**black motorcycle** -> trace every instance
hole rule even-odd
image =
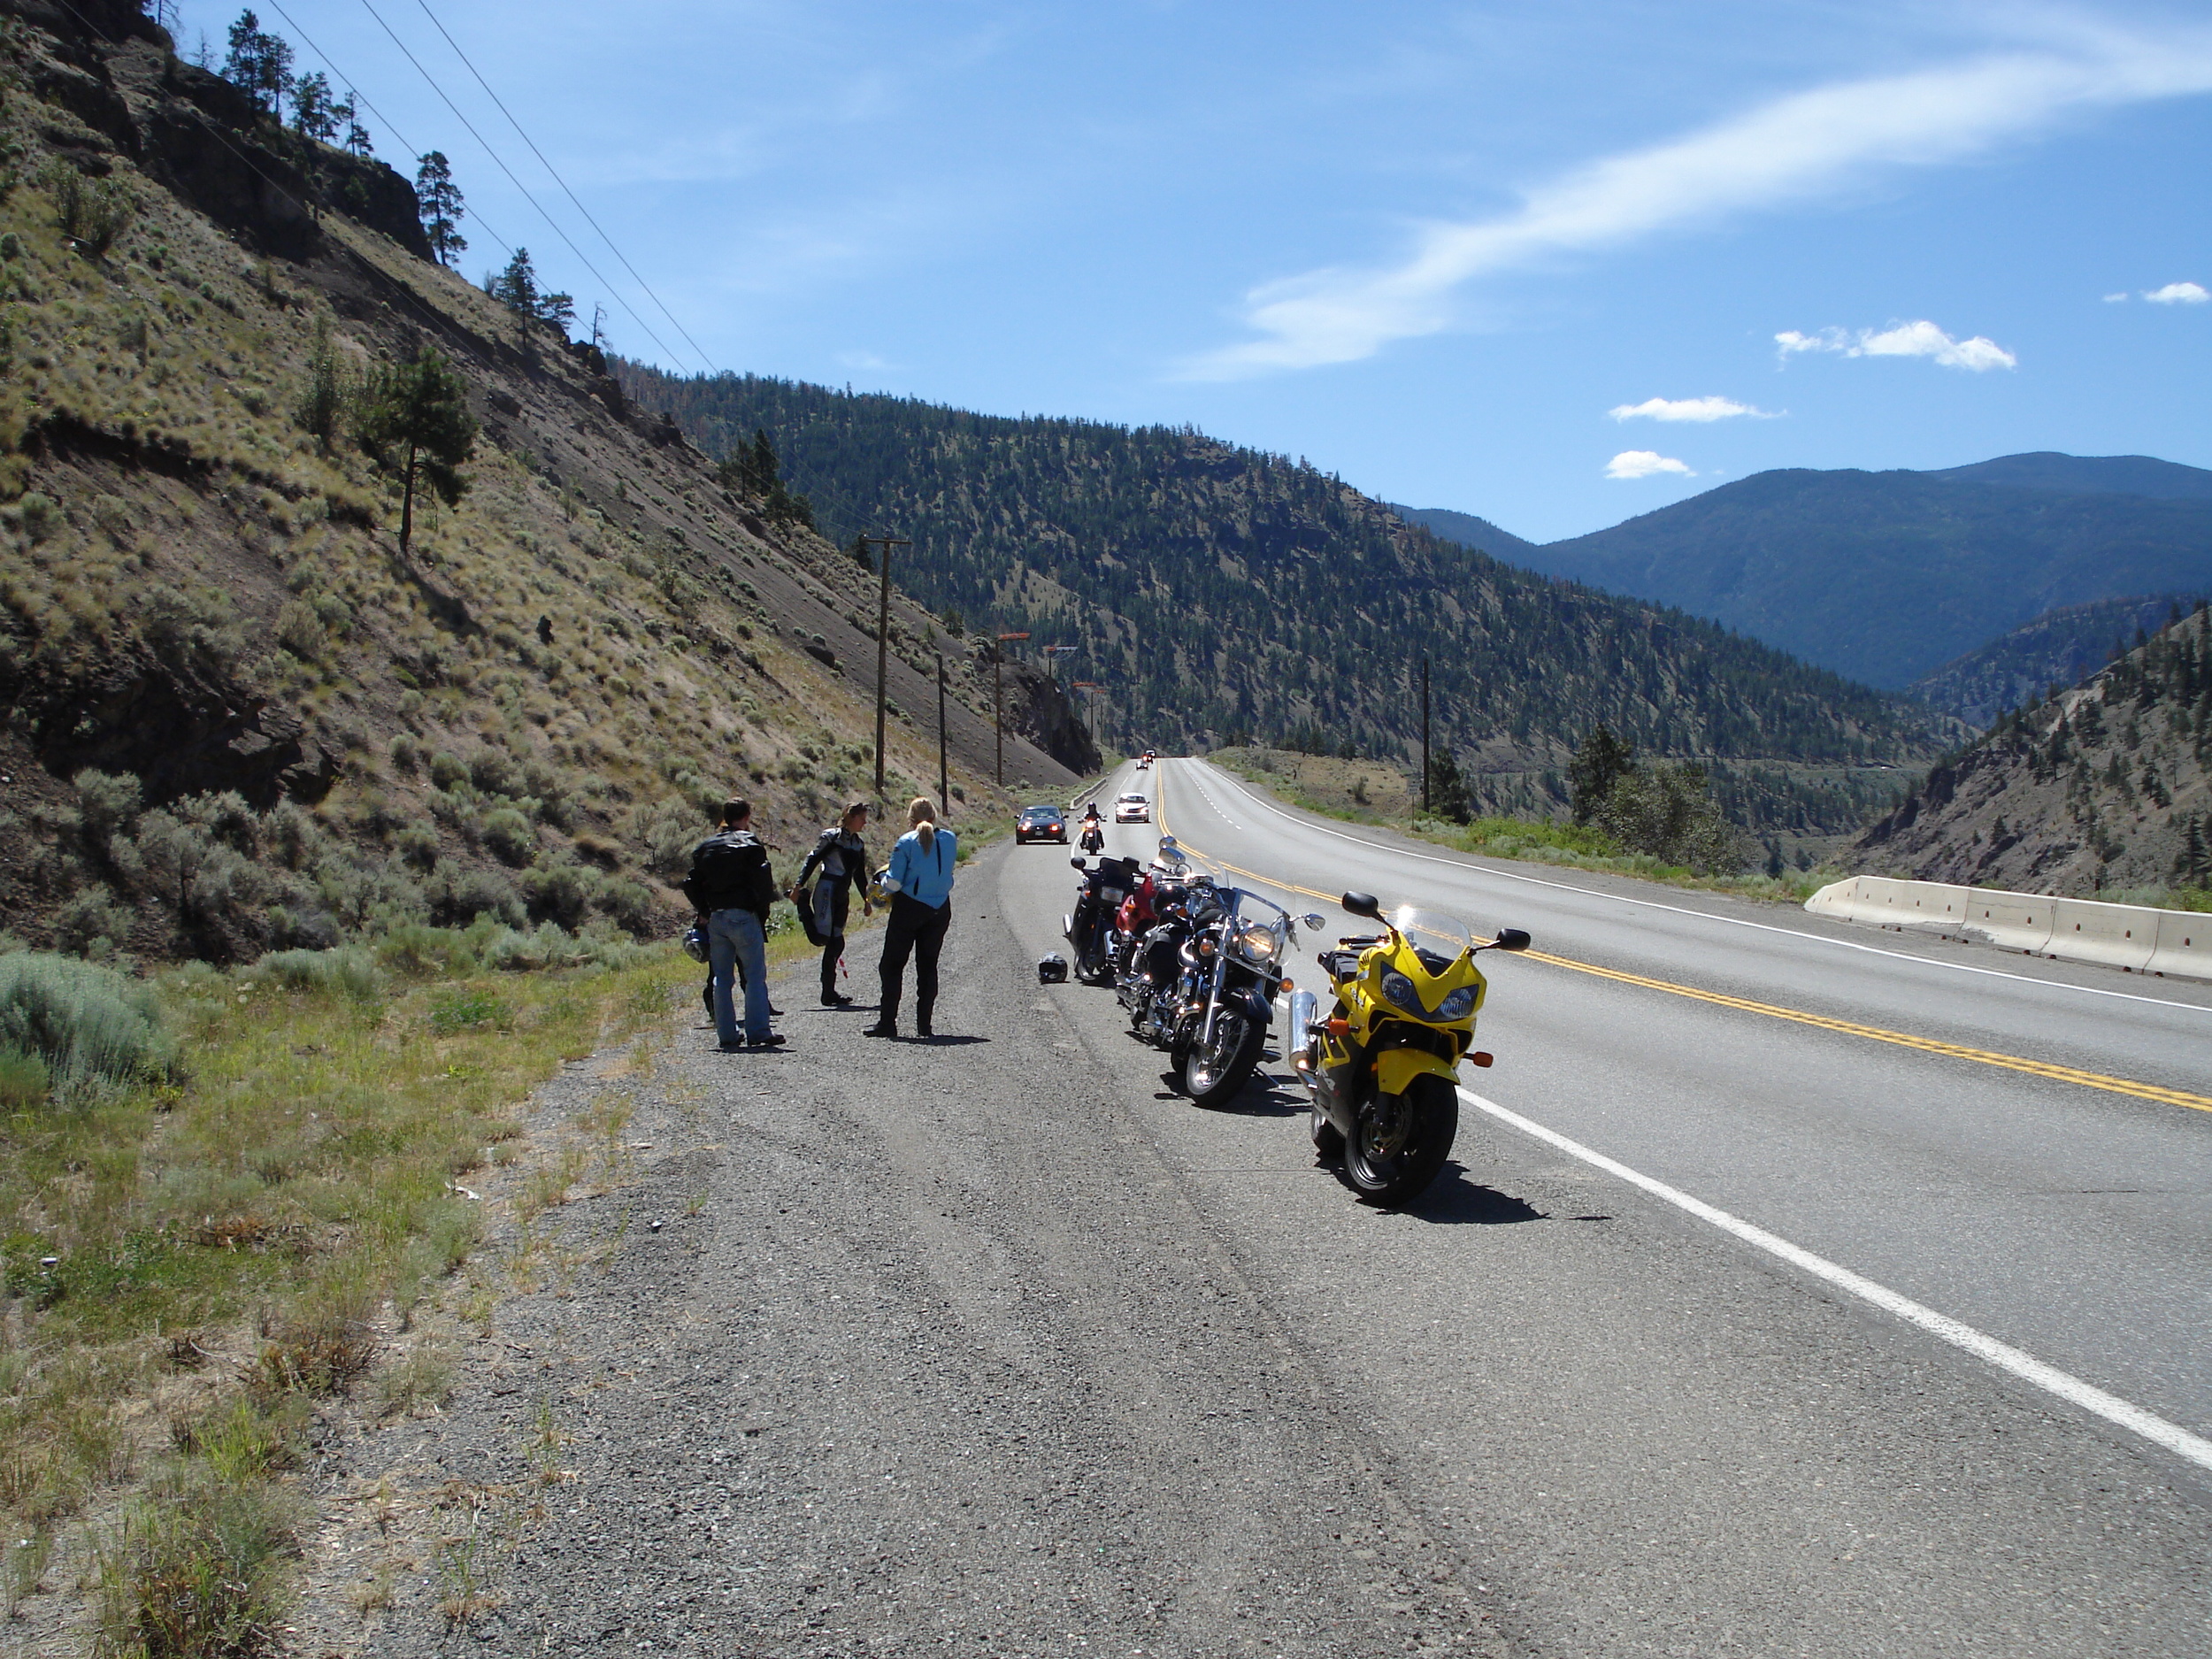
[[[1151,921],[1126,947],[1117,964],[1115,990],[1129,1013],[1133,1034],[1164,1049],[1171,1049],[1177,987],[1184,971],[1179,950],[1212,905],[1212,885],[1207,878],[1179,872],[1155,872],[1150,896]]]
[[[1135,859],[1102,858],[1094,869],[1082,856],[1070,859],[1071,866],[1084,873],[1072,912],[1064,918],[1064,934],[1073,949],[1073,976],[1083,984],[1106,983],[1112,971],[1110,953],[1113,941],[1116,916],[1125,896],[1136,885],[1141,867]]]
[[[1215,882],[1208,884],[1204,906],[1192,908],[1192,927],[1176,949],[1179,972],[1171,996],[1156,1001],[1151,1026],[1164,1035],[1183,1088],[1195,1104],[1209,1107],[1227,1102],[1240,1092],[1261,1059],[1290,950],[1295,947],[1297,919],[1314,928],[1322,923],[1317,915],[1295,919],[1280,905],[1249,891]]]

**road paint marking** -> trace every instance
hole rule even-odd
[[[2212,1113],[2212,1097],[2163,1086],[1952,1043],[1639,975],[1531,949],[1523,954],[1535,960],[1614,980],[1868,1040],[1881,1041],[1932,1054],[2011,1070],[2077,1086]],[[1225,871],[1278,888],[1336,903],[1339,897],[1213,859]],[[1187,849],[1202,858],[1210,856],[1194,847]]]
[[[2212,1471],[2212,1442],[2124,1400],[1820,1256],[1792,1242],[1633,1169],[1462,1087],[1458,1096],[1474,1108],[1893,1315],[2046,1392],[2139,1436],[2208,1471]]]
[[[1233,783],[1247,800],[1295,826],[1333,837],[1376,853],[1444,864],[1469,873],[1526,883],[1594,899],[1606,900],[1786,936],[1789,939],[1881,956],[1931,968],[2004,979],[2039,987],[2144,1002],[2163,1009],[2212,1014],[2212,1007],[2025,975],[2002,970],[1951,962],[1821,934],[1627,895],[1471,863],[1466,857],[1443,856],[1385,845],[1292,816],[1289,812]],[[1227,775],[1206,762],[1188,761],[1179,764],[1206,765],[1226,780]]]
[[[1523,954],[1536,960],[1629,984],[1858,1037],[2020,1071],[2060,1081],[2205,1111],[2212,1111],[2212,1097],[2157,1085],[2000,1053],[1978,1049],[1913,1034],[1852,1022],[1639,975],[1532,949]]]

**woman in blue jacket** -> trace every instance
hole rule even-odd
[[[957,854],[956,836],[934,824],[934,808],[927,799],[916,798],[909,807],[910,831],[895,844],[886,884],[894,894],[879,965],[881,996],[877,1024],[866,1029],[869,1036],[895,1037],[906,963],[910,953],[916,964],[916,1030],[923,1040],[933,1037],[932,1018],[938,989],[938,959],[952,915],[949,902]]]

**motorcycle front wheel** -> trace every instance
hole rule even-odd
[[[1440,1171],[1456,1135],[1457,1094],[1448,1080],[1431,1073],[1415,1078],[1402,1095],[1378,1095],[1362,1109],[1354,1133],[1345,1139],[1342,1177],[1363,1202],[1382,1207],[1403,1204],[1425,1192]]]
[[[1235,1097],[1255,1070],[1265,1040],[1263,1029],[1244,1016],[1224,1012],[1216,1019],[1212,1041],[1194,1043],[1179,1056],[1184,1089],[1196,1105],[1210,1108]]]

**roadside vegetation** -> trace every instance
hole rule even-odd
[[[119,1655],[247,1655],[275,1649],[305,1510],[283,1478],[308,1456],[334,1404],[347,1397],[373,1414],[436,1404],[452,1379],[435,1355],[387,1350],[469,1255],[481,1226],[471,1172],[516,1156],[520,1102],[560,1064],[665,1022],[672,1001],[695,987],[699,969],[669,948],[507,927],[487,918],[463,930],[411,926],[357,946],[280,952],[227,972],[196,962],[147,980],[46,952],[0,955],[0,1246],[11,1302],[0,1336],[0,1495],[8,1614],[81,1581],[94,1592],[95,1651]]]
[[[1418,781],[1391,763],[1305,755],[1279,749],[1242,748],[1215,750],[1208,758],[1295,806],[1344,821],[1371,825],[1471,855],[1614,872],[1686,887],[1732,893],[1755,899],[1798,903],[1843,872],[1807,855],[1803,868],[1778,859],[1768,849],[1767,869],[1747,869],[1761,849],[1731,844],[1701,817],[1686,839],[1691,847],[1723,845],[1732,863],[1717,866],[1624,846],[1620,833],[1600,821],[1582,823],[1531,817],[1471,816],[1463,823],[1421,811]],[[1665,818],[1641,793],[1630,804],[1634,819]]]

